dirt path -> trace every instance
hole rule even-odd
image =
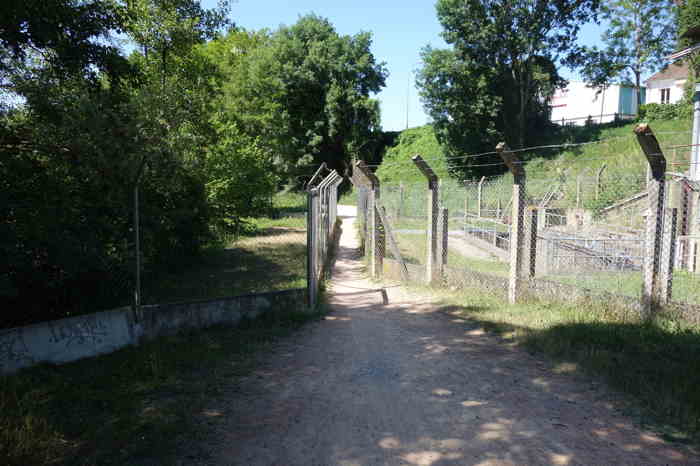
[[[639,465],[698,464],[698,459],[637,428],[632,421],[616,412],[614,396],[595,383],[552,371],[547,363],[486,333],[427,300],[408,295],[399,288],[387,288],[388,305],[376,285],[365,279],[357,255],[352,218],[346,218],[331,290],[332,311],[324,320],[308,325],[264,358],[258,371],[231,390],[226,399],[206,412],[220,419],[213,435],[200,447],[204,456],[200,464],[243,465],[424,465]]]

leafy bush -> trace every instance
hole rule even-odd
[[[440,178],[445,179],[449,178],[447,161],[444,156],[445,152],[436,137],[432,125],[426,125],[421,127],[413,128],[401,132],[396,145],[388,149],[376,174],[382,182],[392,183],[405,182],[422,182],[426,180],[412,162],[411,157],[418,154],[424,158]]]
[[[663,104],[651,103],[640,106],[637,120],[640,121],[677,120],[690,118],[692,114],[692,106],[688,103],[684,101],[673,104]]]

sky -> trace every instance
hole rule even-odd
[[[306,0],[283,1],[277,0],[231,0],[231,18],[238,26],[251,30],[266,28],[274,30],[281,25],[292,25],[301,16],[312,13],[328,18],[340,34],[351,35],[363,31],[373,32],[373,41],[372,51],[378,62],[385,62],[389,74],[385,88],[376,96],[381,104],[382,126],[385,131],[401,130],[425,124],[430,120],[423,110],[415,84],[415,70],[420,67],[420,50],[427,45],[439,48],[447,46],[440,36],[441,28],[435,13],[435,0],[356,0],[352,1]],[[578,42],[590,45],[598,43],[602,30],[600,26],[592,24],[583,27]],[[562,69],[559,73],[567,79],[579,79],[575,73]],[[216,5],[216,0],[203,0],[203,6],[210,8]]]

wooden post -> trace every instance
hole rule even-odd
[[[483,184],[485,180],[486,176],[482,176],[478,184],[477,191],[477,217],[481,218],[482,216],[482,194]]]
[[[375,279],[380,279],[382,275],[383,269],[384,245],[385,245],[384,236],[380,215],[376,206],[380,198],[380,184],[378,179],[365,164],[363,161],[357,161],[356,166],[365,179],[369,189],[368,203],[369,225],[369,231],[368,231],[370,250],[370,276]]]
[[[499,143],[496,148],[497,151],[513,175],[514,180],[512,198],[512,215],[510,241],[510,267],[508,297],[509,303],[514,304],[518,301],[521,295],[522,286],[523,258],[525,199],[525,184],[526,178],[524,168],[515,154],[510,151],[505,143]]]
[[[676,250],[677,218],[678,214],[678,209],[672,208],[666,215],[664,223],[664,228],[662,246],[661,271],[659,279],[660,281],[660,303],[665,304],[670,303],[672,296],[673,276],[674,270]]]
[[[648,172],[650,176],[648,183],[648,191],[649,207],[646,225],[644,255],[643,263],[642,308],[648,318],[661,302],[660,272],[661,268],[662,245],[666,188],[665,177],[666,161],[658,142],[651,129],[647,124],[640,124],[634,130],[638,141],[648,161]]]
[[[437,230],[439,203],[439,196],[438,177],[431,168],[422,158],[420,155],[416,155],[411,159],[416,166],[427,179],[429,192],[427,203],[428,224],[427,229],[427,247],[426,270],[426,281],[429,285],[435,283],[438,277],[437,263],[438,241],[438,234]]]

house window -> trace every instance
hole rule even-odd
[[[665,88],[660,90],[661,92],[661,102],[662,104],[666,104],[670,103],[670,88]]]

